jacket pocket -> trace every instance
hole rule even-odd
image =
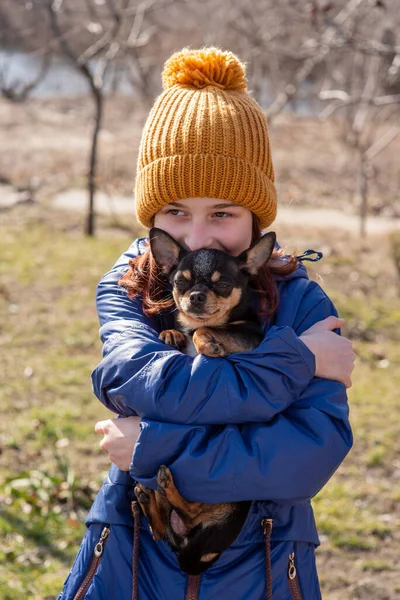
[[[298,577],[298,573],[295,564],[295,551],[289,554],[288,572],[287,570],[288,583],[292,600],[303,600],[299,581]]]
[[[103,529],[99,538],[94,548],[93,555],[89,567],[83,580],[79,588],[74,597],[74,600],[82,600],[84,597],[92,581],[97,570],[103,554],[105,545],[108,537],[110,533],[110,528],[107,524]]]

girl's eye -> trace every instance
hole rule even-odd
[[[178,216],[178,213],[182,213],[183,215],[183,211],[182,211],[178,209],[171,209],[167,211],[167,214],[170,214],[174,216]]]
[[[232,216],[232,214],[227,212],[219,211],[220,212],[215,212],[214,214],[217,218],[221,218],[230,217]]]

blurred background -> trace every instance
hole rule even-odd
[[[400,553],[400,351],[400,167],[400,6],[397,0],[133,0],[1,0],[0,11],[0,402],[3,417],[0,422],[0,599],[54,599],[60,591],[84,533],[84,518],[109,466],[93,430],[95,421],[111,416],[91,393],[90,372],[102,357],[95,303],[95,284],[142,231],[134,219],[133,188],[139,140],[147,112],[160,92],[163,61],[185,46],[215,45],[232,51],[247,63],[248,87],[268,115],[279,199],[278,217],[273,227],[281,245],[298,254],[309,248],[322,251],[325,259],[308,267],[310,277],[321,283],[346,321],[343,333],[352,339],[358,356],[349,396],[356,445],[327,486],[313,499],[322,545],[316,553],[324,600],[390,600],[400,597],[398,557]]]

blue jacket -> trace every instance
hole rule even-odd
[[[157,338],[161,330],[173,327],[172,314],[167,312],[151,319],[143,314],[140,299],[130,300],[117,281],[127,269],[129,259],[143,252],[145,238],[137,239],[98,285],[97,304],[104,358],[92,373],[93,391],[104,405],[119,415],[140,415],[141,431],[134,450],[130,474],[112,466],[88,516],[87,523],[108,523],[118,525],[131,525],[132,521],[127,498],[131,498],[132,478],[154,489],[156,472],[161,464],[170,465],[178,490],[189,500],[209,503],[253,500],[251,511],[237,542],[262,542],[260,519],[265,516],[273,519],[272,541],[319,542],[310,500],[325,485],[351,448],[352,440],[345,385],[337,382],[316,377],[314,356],[298,336],[316,322],[337,313],[331,301],[317,283],[309,280],[306,270],[301,264],[292,275],[278,282],[280,304],[274,321],[264,324],[265,337],[259,347],[249,352],[233,354],[225,358],[190,357],[166,345]]]

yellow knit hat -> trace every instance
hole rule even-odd
[[[150,227],[152,218],[160,208],[177,200],[194,197],[209,197],[230,201],[246,207],[259,217],[261,228],[266,227],[272,223],[276,215],[276,191],[274,185],[274,173],[269,142],[267,120],[260,106],[246,91],[245,66],[234,54],[212,47],[196,50],[186,48],[170,57],[165,63],[162,76],[164,90],[156,100],[143,129],[139,151],[135,189],[136,211],[139,222],[146,227]]]

